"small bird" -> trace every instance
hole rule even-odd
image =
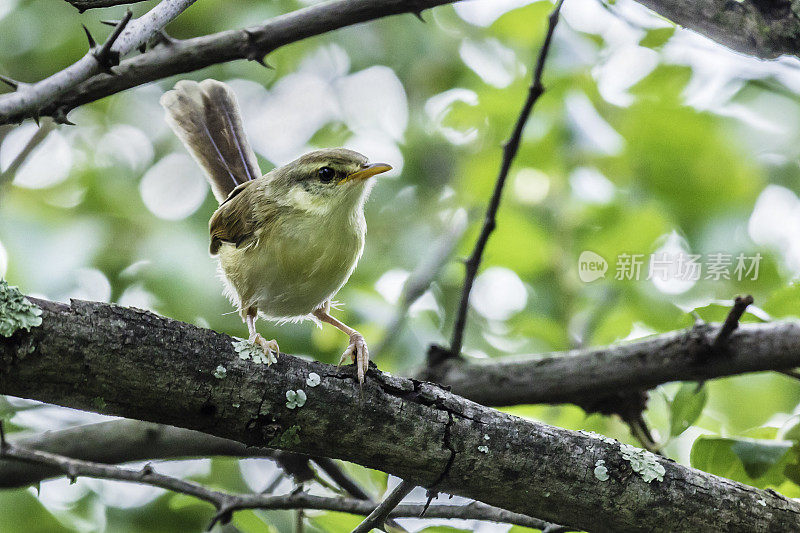
[[[269,362],[272,350],[277,357],[279,347],[275,340],[266,341],[256,330],[255,323],[259,315],[274,320],[300,320],[313,317],[336,327],[349,336],[349,344],[338,364],[350,357],[356,365],[359,383],[363,383],[369,360],[368,348],[362,335],[330,315],[331,300],[351,276],[364,248],[366,225],[363,208],[373,183],[369,178],[393,168],[385,163],[370,164],[364,155],[342,148],[316,150],[263,175],[244,133],[241,116],[235,95],[228,85],[212,79],[199,82],[182,80],[162,96],[160,103],[165,109],[168,123],[203,170],[220,205],[209,220],[210,254],[217,257],[228,294],[248,328],[249,341],[263,350]]]

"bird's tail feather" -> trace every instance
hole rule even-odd
[[[240,112],[234,93],[228,85],[212,79],[207,79],[199,83],[187,80],[179,81],[172,90],[165,93],[159,101],[166,111],[168,123],[185,145],[193,157],[205,171],[217,201],[222,203],[236,186],[261,175],[256,158],[244,134]]]

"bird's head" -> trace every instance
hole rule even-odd
[[[317,150],[306,154],[286,165],[271,172],[271,188],[273,194],[280,203],[311,213],[325,214],[335,209],[361,207],[371,187],[372,182],[369,178],[392,169],[390,165],[383,163],[369,163],[367,158],[358,152],[342,148]]]

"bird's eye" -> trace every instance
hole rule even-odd
[[[318,174],[321,182],[326,183],[330,182],[335,177],[336,173],[332,168],[326,166],[319,169]]]

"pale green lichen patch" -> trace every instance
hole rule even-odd
[[[225,378],[227,374],[227,370],[224,366],[220,365],[218,365],[213,374],[215,378],[220,379],[220,380]]]
[[[286,391],[286,408],[293,409],[302,407],[306,404],[307,397],[306,393],[301,389],[295,390],[297,391],[291,390]]]
[[[310,387],[312,388],[317,386],[321,383],[321,379],[319,375],[315,372],[311,372],[308,376],[306,380],[306,384]]]
[[[619,443],[615,439],[599,434],[595,432],[591,431],[580,430],[579,433],[583,434],[590,437],[600,440],[608,444],[615,444]]]
[[[607,467],[604,467],[605,461],[601,459],[598,459],[595,464],[594,474],[597,479],[601,481],[607,481],[609,478]]]
[[[487,441],[490,440],[490,436],[488,434],[484,434],[483,438]]]
[[[646,450],[625,444],[620,444],[620,450],[623,458],[630,463],[632,469],[639,474],[645,482],[649,483],[654,480],[663,481],[666,471],[663,465],[658,462],[656,455]]]
[[[259,364],[265,364],[269,365],[274,362],[278,362],[276,356],[270,351],[268,355],[264,353],[263,349],[258,345],[246,339],[237,340],[232,342],[234,349],[238,354],[240,359],[245,360],[253,360],[254,363]]]
[[[483,446],[478,446],[478,451],[480,451],[482,453],[487,454],[489,450],[488,446],[482,445]]]
[[[29,331],[31,327],[36,327],[42,324],[41,316],[42,310],[33,304],[14,286],[9,286],[5,280],[0,280],[0,336],[9,337],[22,328]]]
[[[663,481],[666,470],[659,462],[656,455],[646,450],[629,445],[620,443],[614,439],[594,432],[581,430],[580,433],[602,441],[611,445],[619,445],[620,452],[623,459],[629,463],[633,471],[639,474],[646,483],[650,483],[654,480]],[[594,473],[599,480],[604,481],[608,479],[608,471],[604,460],[599,460],[595,465]]]

